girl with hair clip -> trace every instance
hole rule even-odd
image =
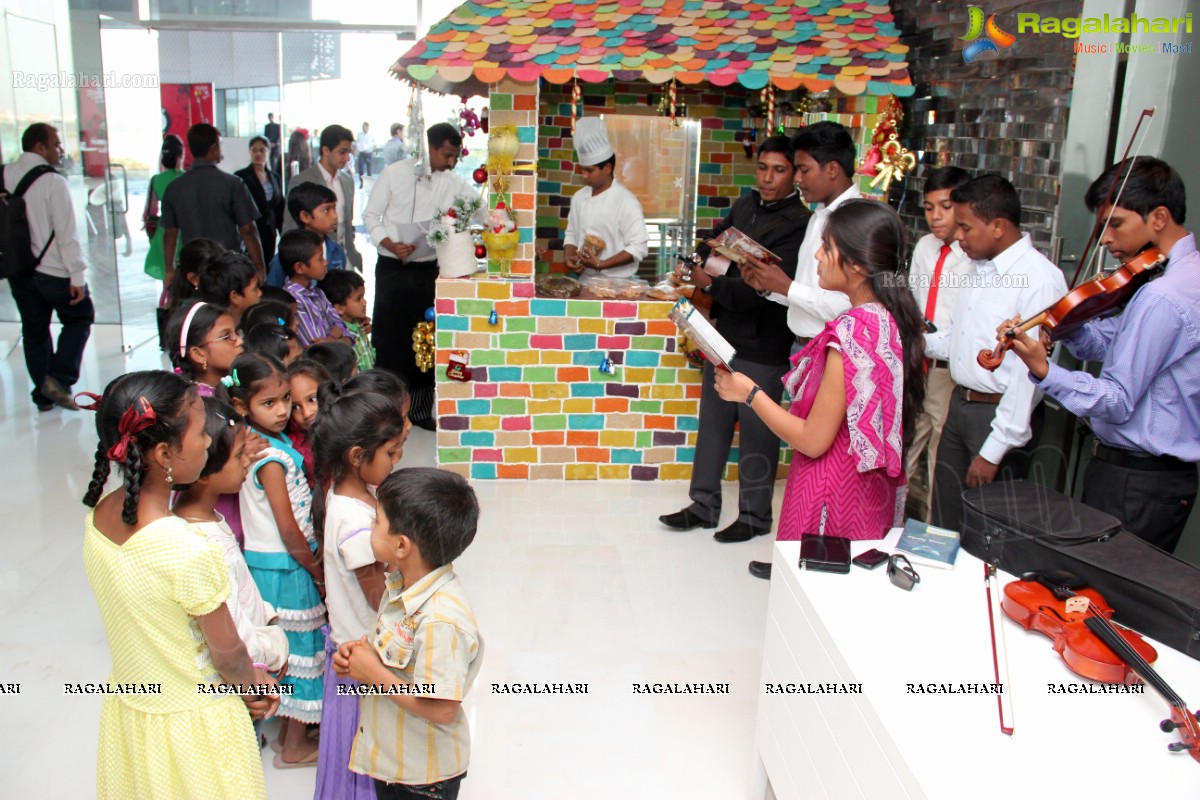
[[[278,301],[265,298],[245,312],[240,323],[243,331],[248,331],[261,324],[277,324],[289,329],[294,333],[296,324],[294,307]]]
[[[905,488],[905,451],[924,398],[923,339],[924,322],[909,289],[904,259],[906,250],[904,226],[894,209],[871,200],[848,200],[829,214],[817,254],[820,288],[845,294],[852,306],[829,323],[792,361],[794,368],[783,378],[792,400],[788,411],[770,401],[746,375],[718,370],[715,388],[724,400],[745,403],[796,451],[785,489],[777,535],[780,540],[798,540],[803,532],[857,539],[877,539],[902,522]],[[770,578],[770,563],[751,561],[750,570],[756,577]]]
[[[326,631],[326,678],[319,763],[314,798],[329,800],[374,798],[374,780],[347,769],[358,722],[359,699],[355,693],[339,696],[339,686],[357,687],[355,680],[334,675],[331,658],[341,644],[358,640],[373,631],[385,583],[383,565],[376,562],[371,543],[371,531],[376,515],[375,487],[387,477],[401,457],[411,425],[407,418],[407,393],[402,391],[399,399],[368,390],[347,391],[320,410],[312,431],[320,485],[330,487],[317,517],[317,525],[324,530],[324,562],[326,566],[329,625]]]
[[[246,352],[265,354],[278,360],[286,366],[300,357],[304,351],[296,334],[290,329],[274,322],[255,325],[251,328],[242,327]]]
[[[318,362],[305,358],[299,358],[289,365],[288,369],[292,400],[292,413],[286,431],[291,438],[294,448],[304,456],[304,473],[312,490],[317,490],[313,449],[310,432],[319,410],[322,387],[331,384],[333,380],[328,371]],[[317,536],[320,541],[320,529],[318,525]]]
[[[175,486],[179,492],[173,510],[221,550],[233,588],[226,603],[240,636],[256,666],[277,674],[286,668],[288,645],[284,631],[276,624],[277,614],[270,604],[263,600],[250,574],[237,539],[217,507],[220,497],[231,494],[236,497],[249,470],[251,459],[249,441],[258,437],[250,433],[240,417],[228,404],[215,398],[203,398],[206,415],[206,432],[210,438],[207,463],[193,484]]]
[[[82,559],[96,597],[112,657],[111,685],[135,685],[152,679],[157,693],[104,695],[97,760],[98,798],[161,797],[266,797],[261,761],[250,718],[271,717],[280,703],[273,677],[254,666],[226,604],[231,584],[220,551],[168,508],[174,484],[195,482],[206,464],[209,444],[204,408],[194,388],[179,375],[158,371],[132,373],[113,380],[90,408],[97,411],[98,442],[95,471],[82,502],[93,509],[87,514]],[[117,464],[122,479],[120,487],[101,498],[113,463]]]
[[[228,375],[234,360],[242,354],[244,345],[242,337],[233,320],[223,307],[200,300],[175,308],[166,324],[166,339],[169,346],[168,355],[177,373],[194,382],[201,397],[211,397],[218,393],[225,394],[220,388],[222,379]]]
[[[280,683],[292,685],[291,694],[284,695],[280,707],[282,722],[274,763],[277,768],[316,766],[317,746],[308,736],[308,726],[320,723],[322,704],[323,643],[320,628],[325,623],[324,572],[318,557],[312,517],[312,494],[303,474],[303,457],[295,450],[284,430],[291,415],[292,402],[287,371],[277,359],[254,352],[239,356],[225,381],[235,410],[245,417],[250,427],[268,440],[262,459],[250,468],[239,496],[247,564],[263,598],[275,607],[289,643],[288,672]]]
[[[196,295],[198,291],[200,272],[209,264],[224,255],[227,251],[222,245],[211,239],[200,238],[192,240],[179,249],[177,268],[170,264],[167,271],[166,284],[171,309],[175,309]]]

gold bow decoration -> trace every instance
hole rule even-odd
[[[907,172],[913,169],[916,165],[916,158],[914,154],[902,146],[894,132],[880,149],[882,158],[876,167],[878,173],[870,185],[873,189],[878,187],[883,193],[887,193],[893,180],[903,180]]]

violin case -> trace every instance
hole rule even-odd
[[[973,555],[1017,577],[1029,571],[1068,570],[1100,593],[1115,611],[1113,620],[1194,658],[1200,659],[1200,570],[1122,529],[1120,520],[1036,483],[1027,481],[999,481],[963,491],[962,547]]]

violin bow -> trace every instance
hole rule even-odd
[[[1081,271],[1090,258],[1093,246],[1097,245],[1112,218],[1113,211],[1128,181],[1131,171],[1127,168],[1120,188],[1113,197],[1120,171],[1116,172],[1103,205],[1109,207],[1109,213],[1102,225],[1097,219],[1081,256],[1071,282],[1071,288],[1075,287]],[[1137,137],[1143,121],[1154,116],[1157,106],[1143,109],[1121,159],[1117,164],[1124,164],[1129,157],[1129,153]],[[1134,153],[1134,159],[1140,154],[1145,135]],[[1145,132],[1149,133],[1149,126]]]
[[[1009,678],[1009,670],[1006,643],[1003,625],[997,626],[997,620],[1002,618],[1000,603],[1001,594],[996,575],[996,566],[984,562],[985,587],[991,636],[993,664],[996,683],[1001,685],[1001,691],[996,695],[998,708],[1001,733],[1012,737],[1015,727],[1010,695],[1005,692],[1011,685]],[[1001,665],[1003,665],[1003,677],[1001,673]]]

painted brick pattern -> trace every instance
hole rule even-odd
[[[511,203],[520,233],[520,243],[510,268],[512,274],[532,275],[534,267],[533,219],[537,209],[537,180],[530,167],[536,163],[536,146],[538,87],[536,83],[524,84],[506,78],[489,88],[489,122],[491,126],[517,125],[520,147],[517,157],[518,172],[508,178]],[[500,274],[500,265],[489,261],[488,274]],[[522,164],[527,165],[524,170],[519,169]],[[494,194],[491,201],[494,207],[495,199]]]
[[[701,375],[677,351],[677,329],[666,316],[671,304],[659,301],[567,300],[537,298],[531,281],[519,278],[508,280],[439,280],[437,284],[437,457],[439,465],[473,479],[689,480],[697,433]],[[468,350],[473,380],[459,383],[445,377],[450,350]],[[599,372],[600,361],[605,355],[617,365],[616,375]],[[736,438],[725,477],[736,479]],[[495,308],[499,323],[492,327],[487,318]]]

